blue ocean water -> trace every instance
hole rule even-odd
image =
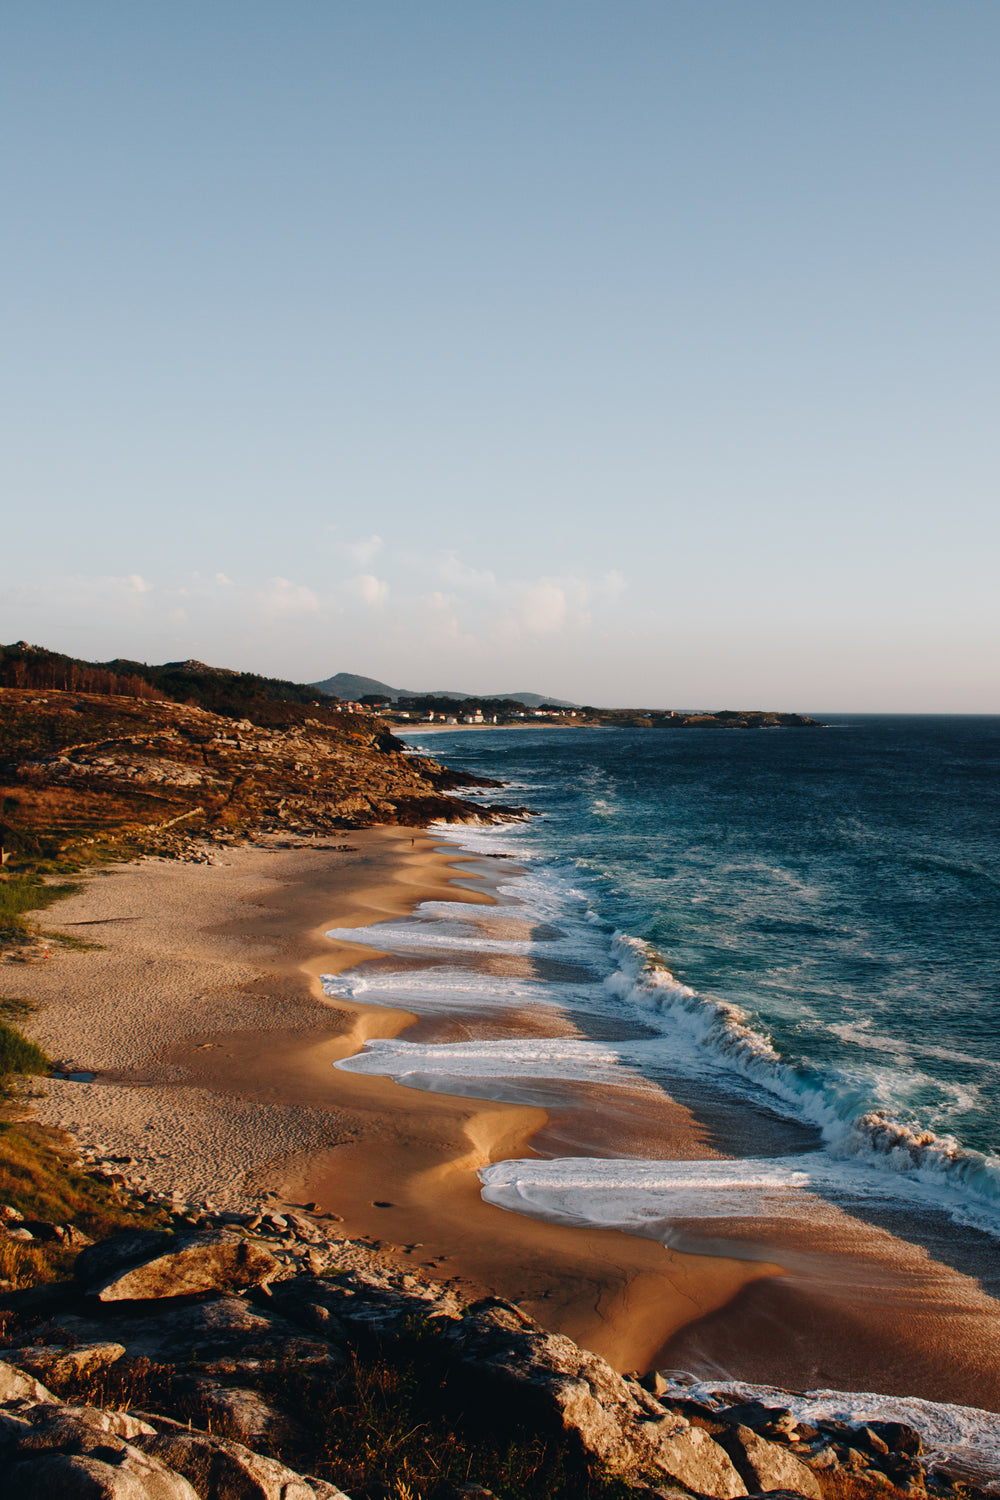
[[[567,1224],[623,1228],[683,1249],[778,1259],[802,1284],[842,1290],[849,1307],[899,1300],[898,1316],[919,1320],[931,1345],[948,1323],[956,1281],[923,1306],[925,1261],[905,1251],[898,1265],[920,1271],[908,1302],[893,1257],[908,1240],[995,1294],[996,1243],[1000,1233],[1000,718],[837,717],[821,730],[465,730],[406,735],[415,750],[506,785],[470,795],[529,806],[538,816],[503,826],[437,825],[439,839],[470,855],[470,875],[492,874],[501,899],[496,907],[429,900],[408,917],[332,933],[384,955],[324,981],[329,994],[411,1008],[424,1024],[391,1039],[375,1039],[338,1067],[390,1076],[409,1087],[532,1103],[586,1117],[579,1138],[561,1125],[532,1139],[532,1154],[480,1168],[483,1198],[505,1209]],[[810,1393],[848,1421],[883,1415],[915,1422],[930,1448],[957,1452],[992,1476],[1000,1457],[996,1414],[892,1396],[823,1390]],[[858,1252],[871,1228],[885,1234],[872,1253],[893,1261],[888,1280],[847,1266],[836,1254]],[[665,1096],[710,1127],[694,1148],[677,1148]],[[619,1121],[622,1098],[647,1110],[644,1133],[586,1131],[590,1119]],[[724,1343],[684,1357],[734,1390]],[[871,1380],[898,1389],[898,1371],[881,1365],[875,1339]],[[787,1253],[807,1242],[813,1259]],[[738,1387],[766,1399],[771,1387]]]
[[[411,738],[452,766],[503,779],[506,799],[525,802],[542,816],[479,842],[528,861],[534,883],[584,899],[586,920],[613,934],[622,1003],[639,1000],[669,1020],[679,1042],[695,1040],[725,1076],[821,1128],[830,1147],[927,1180],[940,1177],[975,1200],[1000,1198],[1000,718],[866,717],[833,719],[825,729],[462,731]],[[564,901],[558,920],[574,920]]]
[[[597,1085],[648,1079],[685,1101],[729,1101],[738,1124],[769,1115],[799,1125],[801,1137],[769,1153],[758,1130],[723,1142],[722,1160],[675,1161],[669,1140],[649,1160],[575,1157],[499,1163],[482,1171],[485,1197],[514,1210],[569,1221],[633,1226],[740,1216],[793,1218],[826,1201],[857,1207],[890,1203],[909,1212],[942,1211],[957,1223],[1000,1236],[1000,718],[865,717],[833,720],[828,727],[753,731],[549,729],[410,733],[410,742],[454,767],[502,779],[504,800],[529,805],[539,816],[501,827],[440,827],[441,837],[479,854],[512,858],[499,909],[426,902],[411,919],[375,925],[352,937],[408,958],[405,966],[351,971],[331,982],[330,992],[406,1006],[422,1014],[513,1009],[540,1017],[533,1036],[421,1045],[404,1038],[373,1042],[342,1067],[387,1074],[416,1087],[544,1100],[541,1082],[574,1079]]]

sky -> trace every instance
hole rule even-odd
[[[294,0],[290,3],[6,0],[0,17],[4,342],[0,396],[0,641],[25,640],[89,659],[198,660],[307,682],[349,670],[409,688],[539,692],[589,704],[845,711],[1000,712],[998,336],[1000,332],[1000,8],[991,0],[548,0]]]

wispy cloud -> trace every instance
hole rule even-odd
[[[345,544],[343,550],[355,567],[362,569],[368,568],[383,548],[384,544],[380,536],[373,534]]]
[[[380,608],[385,605],[389,592],[389,583],[370,573],[365,573],[348,580],[348,587],[363,603],[372,608]]]
[[[260,606],[265,613],[274,616],[316,615],[322,609],[320,597],[310,588],[302,584],[297,584],[282,577],[275,577],[269,580],[258,596]]]

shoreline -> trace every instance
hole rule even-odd
[[[342,1217],[344,1235],[371,1240],[385,1260],[475,1293],[503,1295],[622,1369],[644,1369],[673,1332],[730,1304],[747,1284],[780,1268],[734,1257],[682,1253],[616,1230],[581,1231],[508,1213],[481,1201],[476,1169],[505,1155],[530,1154],[529,1140],[549,1121],[544,1109],[410,1090],[389,1080],[335,1071],[332,1062],[359,1049],[367,1037],[391,1037],[418,1022],[413,1011],[327,999],[318,977],[378,958],[373,948],[327,939],[326,931],[407,915],[424,900],[492,904],[472,855],[439,847],[428,833],[390,826],[346,833],[347,852],[318,842],[273,840],[231,851],[214,867],[147,860],[99,875],[47,917],[47,927],[78,935],[92,928],[108,946],[96,952],[68,953],[19,974],[20,988],[43,1007],[30,1029],[43,1046],[97,1074],[90,1084],[49,1080],[35,1116],[47,1124],[63,1124],[82,1141],[139,1157],[146,1184],[231,1207],[256,1206],[265,1191],[290,1204],[317,1201]]]
[[[623,1154],[615,1123],[576,1085],[512,1103],[408,1088],[382,1076],[333,1069],[370,1038],[427,1033],[435,1040],[492,1034],[482,1016],[431,1016],[325,995],[319,976],[385,961],[371,944],[329,939],[327,932],[410,915],[421,901],[458,901],[487,914],[499,901],[490,886],[511,873],[422,831],[389,826],[344,835],[344,845],[274,838],[227,852],[216,866],[148,860],[92,877],[83,892],[48,914],[48,927],[99,934],[108,947],[21,969],[17,980],[45,1005],[31,1030],[55,1057],[70,1052],[99,1071],[93,1084],[50,1081],[38,1118],[138,1158],[145,1184],[230,1208],[317,1203],[343,1221],[338,1230],[394,1268],[449,1284],[465,1298],[493,1293],[518,1303],[549,1330],[566,1334],[622,1370],[679,1367],[785,1387],[867,1389],[1000,1409],[1000,1336],[993,1302],[966,1277],[896,1236],[848,1221],[774,1234],[751,1222],[689,1224],[683,1251],[617,1228],[572,1227],[496,1208],[482,1200],[476,1168],[507,1157],[558,1154]],[[698,1120],[664,1094],[657,1115],[674,1156],[712,1157]],[[531,1035],[532,1017],[503,1013],[503,1035]],[[393,954],[393,971],[418,962]]]

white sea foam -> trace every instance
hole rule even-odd
[[[483,1168],[479,1172],[484,1200],[499,1207],[552,1222],[636,1230],[663,1224],[662,1238],[669,1239],[668,1222],[685,1219],[798,1216],[803,1211],[799,1193],[812,1183],[805,1159],[736,1161],[659,1161],[579,1157],[554,1160],[508,1160]]]
[[[472,1012],[517,1008],[569,1010],[577,1017],[600,1008],[601,987],[596,984],[584,985],[558,984],[478,971],[472,967],[433,964],[412,969],[356,968],[337,975],[321,975],[324,992],[332,998],[341,997],[369,1004],[403,1005],[422,1015],[452,1010]]]
[[[587,1158],[508,1160],[481,1169],[484,1199],[498,1206],[547,1220],[636,1230],[662,1223],[664,1241],[671,1239],[671,1227],[677,1220],[732,1218],[826,1218],[829,1206],[850,1211],[894,1201],[899,1207],[968,1212],[960,1194],[946,1188],[889,1177],[863,1162],[839,1160],[823,1150],[785,1157],[689,1161]]]
[[[347,1071],[384,1075],[415,1087],[446,1089],[449,1084],[465,1079],[538,1078],[613,1083],[623,1080],[626,1068],[637,1061],[628,1048],[611,1047],[572,1038],[534,1038],[497,1041],[459,1041],[442,1044],[415,1044],[396,1039],[368,1041],[361,1052],[334,1065]]]
[[[957,1222],[1000,1233],[1000,1161],[964,1147],[950,1136],[934,1134],[899,1120],[874,1097],[878,1074],[869,1068],[850,1075],[845,1068],[821,1070],[787,1062],[737,1005],[703,996],[678,981],[644,941],[617,933],[618,967],[604,983],[637,1006],[684,1033],[716,1057],[722,1066],[748,1079],[788,1107],[794,1116],[819,1126],[828,1149],[835,1156],[858,1159],[889,1174],[905,1174],[913,1183],[942,1189],[941,1203]],[[891,1098],[897,1081],[887,1070],[885,1082]]]
[[[824,1389],[792,1393],[779,1388],[737,1381],[697,1380],[683,1376],[669,1381],[667,1396],[692,1399],[719,1407],[742,1401],[759,1400],[767,1405],[789,1409],[800,1421],[813,1424],[820,1420],[838,1420],[857,1426],[872,1421],[897,1421],[907,1423],[921,1434],[924,1450],[922,1461],[928,1468],[947,1460],[957,1461],[988,1482],[990,1490],[1000,1490],[997,1477],[1000,1466],[1000,1415],[982,1409],[947,1403],[937,1403],[917,1398]]]
[[[630,1013],[662,1033],[666,1046],[637,1051],[619,1047],[607,1069],[668,1067],[674,1076],[713,1077],[724,1090],[765,1100],[788,1116],[819,1127],[829,1162],[868,1168],[863,1192],[870,1197],[880,1182],[883,1197],[941,1209],[960,1223],[1000,1234],[1000,1162],[898,1117],[903,1094],[899,1068],[889,1062],[881,1068],[869,1057],[856,1067],[820,1068],[787,1060],[739,1006],[701,994],[678,980],[645,941],[611,929],[595,910],[573,867],[534,860],[532,843],[519,826],[435,828],[442,840],[481,853],[516,852],[525,873],[502,878],[501,891],[513,904],[486,909],[450,902],[425,902],[414,916],[358,929],[334,929],[330,936],[390,952],[443,960],[418,972],[354,974],[326,981],[327,992],[407,1005],[419,1011],[543,1003],[581,1017],[585,1011],[616,1018],[619,1027]],[[400,1051],[358,1064],[423,1087],[446,1088],[447,1081],[521,1074],[525,1057],[508,1047],[506,1061],[496,1049],[450,1066],[445,1055],[424,1056],[419,1068]],[[598,983],[580,985],[482,975],[460,967],[466,953],[554,960],[586,970]],[[970,1090],[955,1087],[941,1110],[959,1114],[974,1102]],[[570,1077],[566,1050],[549,1052],[553,1077]],[[593,1077],[593,1061],[581,1050],[573,1057],[574,1076]],[[837,1182],[837,1191],[861,1191],[862,1173]],[[923,1076],[908,1068],[906,1086],[918,1090]],[[545,1066],[540,1052],[531,1066]],[[821,1191],[834,1190],[830,1176]]]

